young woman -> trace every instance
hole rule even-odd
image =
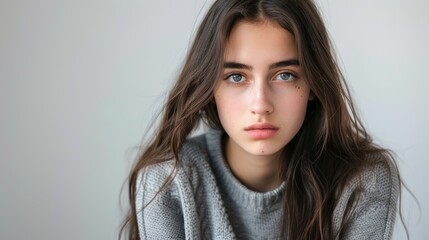
[[[398,171],[389,152],[375,145],[361,124],[355,112],[346,86],[333,56],[326,29],[312,0],[219,0],[214,2],[201,24],[183,67],[163,109],[162,119],[153,137],[134,166],[129,177],[129,197],[131,208],[122,230],[131,239],[390,239],[394,225],[400,186]],[[200,122],[210,127],[204,135],[189,137]]]

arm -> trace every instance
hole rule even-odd
[[[144,170],[144,172],[140,174],[137,180],[136,199],[136,205],[137,217],[140,239],[184,239],[184,227],[182,210],[178,194],[177,186],[173,182],[162,191],[158,193],[159,190],[171,171],[171,167],[168,167],[167,163],[151,166]]]
[[[385,240],[391,239],[396,213],[398,194],[399,180],[397,171],[393,164],[389,159],[382,163],[378,163],[363,173],[360,177],[361,185],[361,194],[356,206],[355,211],[347,222],[340,234],[340,239],[351,240],[360,240],[364,239]]]

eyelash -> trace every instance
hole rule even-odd
[[[228,80],[230,84],[243,84],[243,81],[246,79],[244,75],[240,73],[231,73],[225,76],[227,77],[224,77],[224,80]],[[285,74],[289,75],[292,79],[288,80],[278,79],[281,81],[288,82],[295,81],[298,77],[297,75],[291,72],[284,71],[284,72],[277,73],[273,79],[277,79],[281,76],[279,75]],[[241,77],[240,81],[236,82],[229,78],[234,77],[235,76],[239,76]],[[244,78],[244,80],[241,79]]]
[[[297,79],[297,75],[293,73],[289,72],[280,72],[280,73],[276,75],[275,79],[277,79],[279,77],[281,76],[279,75],[286,74],[292,78],[293,79],[287,80],[283,80],[282,78],[282,81],[286,81],[288,82],[293,81]]]
[[[230,83],[235,84],[240,84],[244,81],[235,82],[231,79],[230,78],[234,76],[239,76],[245,79],[244,75],[239,73],[231,73],[227,75],[224,79],[224,80],[228,80]]]

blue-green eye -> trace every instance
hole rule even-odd
[[[237,83],[241,82],[245,80],[244,76],[240,74],[230,74],[232,75],[228,75],[225,79],[226,79],[233,83]]]
[[[284,81],[292,81],[296,79],[296,76],[293,74],[289,72],[283,72],[279,74],[278,74],[275,79],[276,79]]]

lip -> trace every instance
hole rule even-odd
[[[277,132],[279,128],[269,123],[258,123],[249,126],[244,129],[250,136],[251,138],[259,140],[263,139],[267,139],[273,137]]]
[[[262,130],[267,129],[278,130],[278,127],[275,126],[269,123],[257,123],[252,125],[251,125],[245,128],[246,131],[253,130]]]

